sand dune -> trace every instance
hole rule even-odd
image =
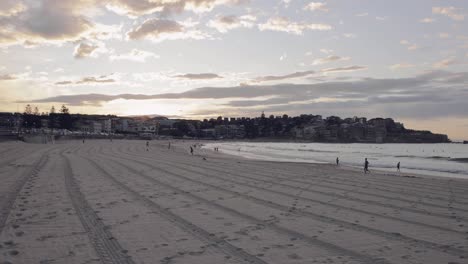
[[[196,148],[193,156],[188,152],[190,142],[172,142],[173,148],[169,150],[165,141],[152,141],[148,152],[143,141],[80,141],[60,142],[54,145],[36,145],[12,142],[0,144],[0,263],[288,263],[468,263],[468,180],[375,173],[368,174],[329,165],[269,162],[242,159]]]

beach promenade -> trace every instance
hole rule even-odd
[[[172,141],[170,150],[167,141],[151,141],[147,152],[145,141],[101,140],[88,140],[84,144],[80,141],[58,142],[53,145],[29,144],[18,142],[0,143],[0,263],[143,263],[154,264],[201,263],[205,264],[234,263],[306,264],[313,263],[356,263],[377,264],[396,263],[457,264],[468,263],[468,180],[373,172],[369,174],[332,165],[276,162],[248,160],[198,148],[190,155],[189,147],[194,141]]]

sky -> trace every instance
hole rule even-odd
[[[428,130],[448,134],[452,140],[468,139],[468,0],[340,0],[316,1],[294,0],[0,0],[0,111],[23,111],[26,104],[37,106],[41,112],[48,112],[52,106],[58,108],[65,103],[73,113],[132,115],[160,114],[165,116],[199,119],[221,116],[228,117],[259,116],[262,111],[267,115],[283,115],[315,114],[341,116],[390,117],[405,124],[407,128]]]

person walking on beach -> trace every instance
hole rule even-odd
[[[400,172],[400,162],[398,162],[397,165],[397,171]]]
[[[146,141],[146,151],[149,151],[149,141]]]
[[[193,155],[193,151],[194,151],[192,146],[190,146],[190,151],[192,156]]]
[[[338,167],[339,163],[339,158],[337,156],[336,160],[336,164]]]
[[[171,147],[171,143],[169,141],[168,145],[168,149],[172,148]]]
[[[364,171],[366,175],[369,171],[370,172],[368,168],[369,167],[369,163],[367,159],[368,158],[365,158],[364,167]]]

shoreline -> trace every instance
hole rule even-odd
[[[394,167],[372,167],[372,163],[370,168],[372,173],[376,173],[395,176],[405,177],[424,177],[447,178],[466,180],[468,180],[467,175],[463,174],[446,171],[430,171],[419,169],[406,168],[402,167],[402,172],[398,173],[395,166],[394,170],[391,169]],[[334,162],[319,161],[313,160],[313,156],[310,162],[306,161],[299,160],[297,161],[278,158],[271,158],[266,156],[252,157],[248,157],[244,155],[240,154],[238,155],[225,152],[221,149],[220,153],[234,157],[241,157],[245,159],[258,160],[274,162],[296,163],[313,164],[336,166]],[[353,171],[359,171],[363,172],[361,167],[357,165],[352,165],[340,162],[339,167],[346,168]],[[454,158],[449,160],[451,161],[461,163],[466,163],[464,158]],[[206,144],[215,145],[217,144],[212,142],[208,141],[203,143]],[[258,143],[256,142],[235,141],[241,143]],[[459,159],[464,160],[461,162],[457,161],[454,159]],[[210,148],[206,147],[207,150],[211,150]],[[248,155],[251,153],[247,152],[245,153]],[[228,140],[227,143],[233,142]],[[221,144],[226,142],[218,142]],[[275,143],[274,141],[269,143]],[[292,141],[287,143],[293,143]],[[268,143],[266,142],[260,142],[263,143]],[[433,174],[429,173],[433,172]]]

